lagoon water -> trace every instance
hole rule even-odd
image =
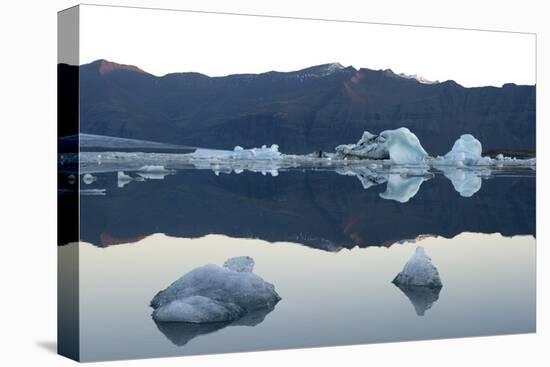
[[[251,172],[216,176],[211,171],[188,169],[155,176],[125,172],[132,178],[121,186],[116,172],[95,173],[93,182],[81,185],[81,243],[62,246],[59,251],[69,251],[71,246],[80,246],[80,312],[81,356],[83,360],[119,359],[338,345],[535,332],[535,172],[530,170],[502,171],[483,176],[480,188],[468,197],[461,196],[449,180],[437,172],[400,200],[388,199],[386,183],[367,188],[356,177],[341,175],[329,170],[296,169],[278,172],[277,177]],[[226,258],[243,255],[252,256],[256,263],[254,272],[273,285],[282,299],[272,311],[251,320],[222,325],[155,324],[149,302],[155,294],[192,269],[205,264],[222,265]],[[404,292],[391,283],[418,246],[423,246],[439,271],[443,285],[440,291]]]

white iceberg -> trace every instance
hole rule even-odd
[[[422,163],[428,155],[422,146],[418,138],[408,128],[402,127],[398,129],[384,131],[379,135],[386,140],[385,146],[386,145],[392,162],[397,164],[416,163]]]
[[[393,283],[401,287],[413,287],[418,286],[436,288],[442,287],[442,285],[437,268],[432,264],[431,259],[425,252],[424,248],[419,246],[413,255],[405,265],[402,271],[394,278]]]
[[[167,288],[156,295],[151,302],[151,306],[155,309],[152,316],[155,321],[162,322],[179,322],[198,323],[231,322],[257,310],[273,308],[281,298],[275,291],[274,286],[252,272],[254,261],[248,257],[240,257],[227,260],[224,267],[210,264],[195,269],[175,281]]]
[[[413,197],[417,194],[422,183],[428,178],[419,176],[408,177],[400,174],[390,174],[387,182],[386,191],[378,195],[384,199],[397,201],[401,203],[406,203]]]
[[[439,160],[443,160],[448,163],[452,163],[455,165],[477,165],[482,159],[482,145],[475,137],[469,134],[464,134],[457,140],[455,142],[451,150],[442,157],[438,157]]]
[[[337,158],[344,159],[350,158],[353,159],[371,159],[375,160],[386,159],[390,159],[392,163],[399,164],[414,164],[423,163],[428,156],[417,137],[408,128],[403,127],[393,130],[388,130],[382,131],[379,135],[375,135],[367,131],[364,132],[362,137],[356,144],[340,145],[335,148]]]

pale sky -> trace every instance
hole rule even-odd
[[[218,76],[240,73],[258,73],[270,71],[292,71],[315,65],[334,62],[357,68],[384,69],[391,68],[395,73],[418,74],[428,79],[442,81],[452,79],[465,86],[501,85],[508,82],[534,85],[536,80],[535,59],[535,35],[527,34],[352,23],[215,14],[94,6],[82,6],[80,21],[80,63],[84,64],[99,59],[134,65],[157,76],[175,72],[198,72],[211,76]]]

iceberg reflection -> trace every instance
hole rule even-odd
[[[442,288],[440,287],[432,288],[434,287],[416,286],[410,286],[396,285],[407,297],[413,305],[418,316],[424,316],[424,313],[433,306],[434,303],[438,301],[440,292]]]
[[[267,315],[274,310],[274,306],[268,308],[262,309],[247,313],[245,316],[233,322],[203,323],[204,324],[173,322],[162,322],[154,321],[157,327],[165,336],[169,340],[176,346],[184,346],[191,340],[199,336],[216,332],[229,326],[248,326],[253,327],[263,322]]]
[[[379,194],[380,197],[387,200],[392,200],[397,201],[401,203],[405,203],[415,196],[420,188],[421,184],[428,178],[420,177],[405,177],[399,174],[391,174],[388,179],[386,188],[385,192]]]

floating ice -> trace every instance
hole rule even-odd
[[[266,282],[260,277],[247,269],[253,270],[253,259],[245,257],[227,259],[225,268],[210,264],[195,269],[178,279],[167,288],[156,295],[151,302],[151,306],[155,309],[152,316],[155,321],[162,322],[182,322],[197,323],[230,322],[238,319],[251,312],[263,309],[273,308],[280,299],[272,284]]]
[[[239,146],[236,146],[233,151],[226,150],[204,149],[198,149],[194,152],[186,155],[192,158],[201,159],[226,159],[249,160],[273,160],[282,159],[283,155],[279,151],[279,145],[273,144],[270,148],[264,145],[260,148],[245,149]]]
[[[423,163],[425,158],[429,156],[420,143],[419,139],[407,128],[402,127],[394,130],[386,130],[381,132],[378,136],[366,131],[361,138],[356,144],[340,145],[335,148],[336,156],[342,159],[346,158],[359,159],[389,159],[394,163],[398,164],[417,163]]]
[[[338,158],[374,159],[389,159],[390,155],[385,144],[385,139],[382,138],[367,131],[365,131],[359,141],[355,144],[340,145],[335,148],[335,151]]]
[[[130,182],[132,181],[132,177],[126,174],[122,171],[118,171],[117,174],[117,186],[118,188],[122,188]]]
[[[86,174],[84,174],[82,178],[83,182],[88,185],[91,184],[97,180],[94,176],[88,173]]]
[[[425,252],[424,248],[419,246],[413,255],[405,265],[402,271],[394,278],[393,283],[399,286],[406,287],[413,287],[418,286],[436,288],[442,287],[442,285],[437,268],[431,263],[431,259]]]
[[[451,150],[446,154],[442,157],[445,161],[454,163],[456,165],[475,165],[482,160],[482,146],[480,142],[476,138],[469,134],[464,134],[457,140],[455,142]]]
[[[403,127],[395,130],[387,130],[380,133],[380,137],[386,139],[386,145],[392,162],[397,164],[416,163],[423,162],[428,155],[420,143],[419,139],[407,128]]]

